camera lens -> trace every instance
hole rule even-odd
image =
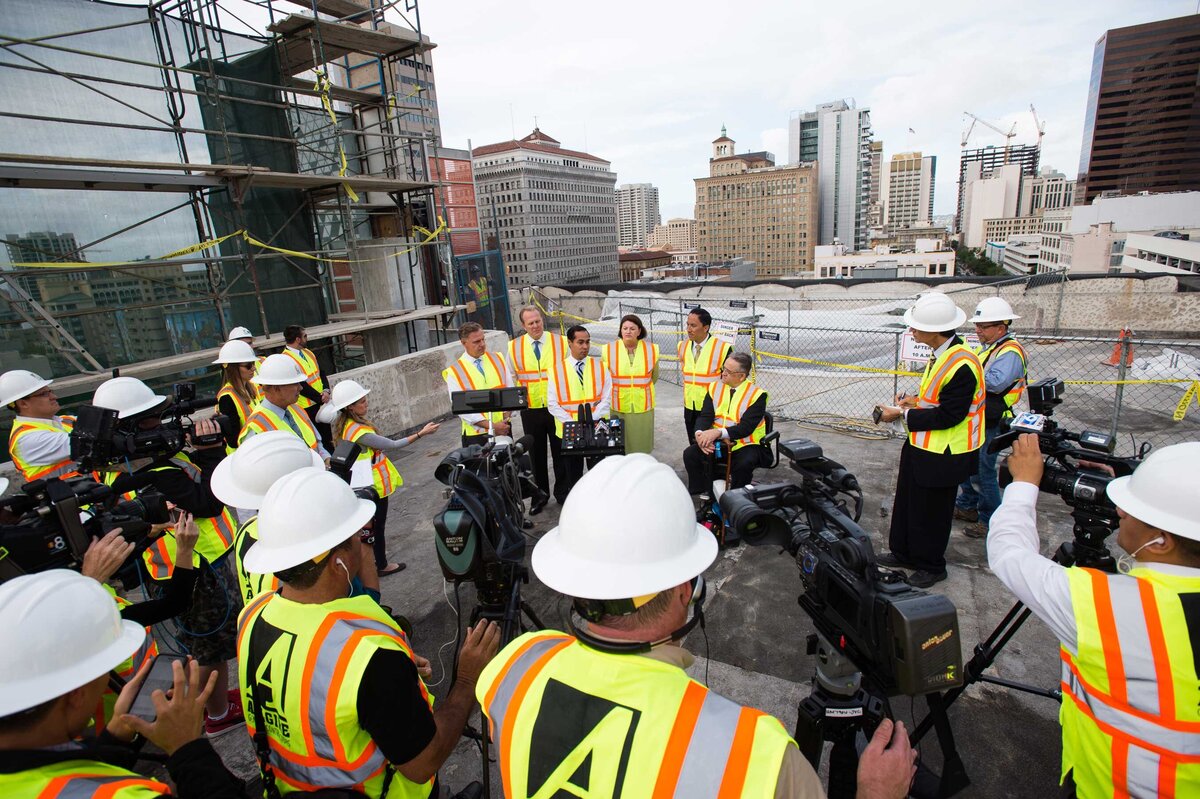
[[[782,544],[790,540],[790,532],[787,522],[774,513],[762,509],[741,490],[733,490],[723,493],[719,502],[722,514],[728,524],[747,544],[755,544],[766,541],[778,541]]]

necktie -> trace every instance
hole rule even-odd
[[[284,408],[283,414],[283,418],[295,433],[302,438],[304,438],[296,422],[290,413]]]
[[[697,343],[693,343],[692,347],[693,361],[698,360],[700,352],[701,345]]]
[[[584,378],[583,377],[584,362],[579,360],[576,364],[576,373],[582,387]]]
[[[476,367],[480,374],[486,376],[484,369],[482,365],[482,358],[475,358],[474,361]]]
[[[536,340],[532,342],[534,351],[535,359],[540,362],[541,354],[541,344],[540,340]]]

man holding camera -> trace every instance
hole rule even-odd
[[[74,417],[56,415],[59,409],[58,399],[51,387],[51,382],[28,370],[13,370],[0,375],[0,404],[8,407],[16,413],[10,433],[9,450],[14,464],[26,482],[57,477],[70,478],[79,476],[77,465],[71,460],[69,436],[74,424]]]
[[[249,572],[275,574],[283,588],[257,596],[239,618],[239,680],[265,781],[285,791],[339,788],[359,790],[369,797],[437,797],[437,772],[459,739],[473,705],[472,689],[479,673],[498,648],[499,628],[485,620],[469,630],[460,652],[454,685],[437,710],[423,679],[431,676],[430,662],[414,654],[398,624],[368,596],[348,596],[363,559],[358,533],[376,512],[372,503],[357,497],[339,477],[321,469],[303,468],[276,481],[265,495],[257,522],[258,539],[245,554],[244,565]]]
[[[323,443],[316,427],[307,414],[300,412],[298,402],[306,383],[306,377],[294,360],[283,354],[267,356],[251,381],[262,389],[262,397],[244,423],[239,439],[239,444],[255,434],[272,430],[283,430],[291,432],[298,436],[328,464],[330,452]]]
[[[712,466],[717,442],[728,448],[719,464],[724,469],[724,457],[730,465],[730,488],[740,488],[751,482],[755,468],[765,465],[765,450],[759,445],[766,434],[766,407],[768,395],[748,379],[752,364],[752,358],[744,353],[733,353],[725,360],[719,381],[710,386],[695,426],[695,442],[684,451],[683,458],[688,477],[688,492],[694,496],[712,492]]]
[[[703,308],[693,308],[685,319],[687,338],[681,341],[677,348],[677,355],[680,363],[683,386],[684,416],[686,439],[689,443],[693,441],[693,435],[709,390],[720,378],[720,370],[732,351],[731,346],[709,333],[712,322],[711,314]]]
[[[599,420],[608,417],[611,401],[611,376],[599,358],[590,358],[591,334],[580,324],[566,329],[568,349],[567,357],[556,360],[551,367],[548,380],[547,408],[555,421],[555,433],[561,449],[564,422],[578,421],[583,405],[591,405],[593,419]],[[586,460],[575,455],[555,460],[554,498],[562,506],[573,487],[583,475]],[[595,463],[595,459],[587,459],[589,467]]]
[[[509,358],[517,385],[526,387],[528,394],[528,408],[520,412],[523,434],[533,436],[534,442],[530,454],[536,484],[546,496],[550,496],[550,484],[547,457],[548,449],[556,474],[559,470],[560,440],[555,434],[555,422],[547,407],[548,379],[552,364],[566,356],[567,344],[562,336],[544,331],[544,316],[537,307],[525,307],[519,314],[525,333],[509,342]],[[534,503],[530,510],[531,515],[536,515],[544,509],[545,502]]]
[[[305,328],[299,325],[287,325],[283,332],[285,344],[282,354],[292,359],[303,373],[304,379],[299,397],[296,402],[298,408],[305,411],[316,428],[326,450],[332,451],[332,434],[330,425],[316,421],[316,415],[321,405],[328,402],[331,395],[328,387],[328,380],[315,355],[307,346],[308,337]]]
[[[1106,492],[1121,518],[1116,543],[1129,554],[1118,559],[1118,575],[1089,568],[1065,567],[1039,554],[1036,503],[1044,467],[1037,436],[1025,433],[1016,440],[1007,464],[1013,480],[992,520],[987,542],[989,564],[999,579],[1061,640],[1062,673],[1063,779],[1066,795],[1085,797],[1200,796],[1200,524],[1200,496],[1195,487],[1200,471],[1200,441],[1177,444],[1153,451],[1131,475],[1111,480]]]
[[[705,585],[700,575],[717,557],[716,541],[708,530],[696,524],[687,492],[671,468],[641,453],[606,458],[585,476],[562,510],[560,525],[539,540],[532,554],[532,571],[552,590],[573,598],[572,635],[550,630],[528,633],[511,642],[483,671],[475,691],[496,742],[504,796],[621,796],[623,786],[638,786],[638,794],[659,796],[823,797],[818,777],[777,719],[712,692],[686,674],[694,659],[680,642],[701,619]],[[860,757],[857,795],[862,799],[905,796],[915,771],[915,756],[903,727],[885,719]]]
[[[459,338],[464,350],[458,359],[442,372],[449,394],[464,391],[506,387],[512,385],[507,366],[502,357],[487,351],[486,335],[481,325],[475,322],[467,322],[459,328]],[[496,412],[459,414],[462,425],[461,443],[463,447],[486,444],[490,434],[511,436],[510,412]]]

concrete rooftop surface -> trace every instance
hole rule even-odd
[[[708,586],[705,629],[692,632],[685,644],[698,658],[690,674],[731,699],[776,715],[790,732],[795,728],[798,702],[809,693],[815,665],[804,646],[814,624],[796,602],[802,586],[794,559],[776,548],[743,546],[722,551],[705,576]],[[394,454],[405,484],[391,500],[387,528],[389,557],[407,562],[407,570],[382,579],[383,602],[413,621],[413,649],[433,662],[432,691],[440,698],[448,691],[456,621],[453,586],[444,584],[435,552],[432,517],[446,505],[442,485],[432,477],[436,465],[460,443],[458,421],[450,417],[436,433]],[[975,683],[950,708],[949,715],[958,749],[971,782],[960,797],[1045,797],[1057,791],[1061,744],[1056,701],[988,684]],[[783,438],[811,438],[858,477],[866,499],[860,524],[872,535],[877,552],[884,551],[901,441],[871,440],[782,421],[775,424]],[[974,646],[988,635],[1015,601],[987,567],[984,541],[965,538],[957,521],[947,554],[949,578],[931,589],[950,598],[957,609],[965,664]],[[1002,653],[989,673],[1044,688],[1056,688],[1059,676],[1058,643],[1041,622],[1032,616]],[[655,456],[683,475],[684,438],[680,387],[659,381]],[[478,744],[464,737],[441,771],[441,780],[455,792],[482,774]],[[1071,538],[1071,519],[1062,500],[1042,495],[1039,506],[1043,553]],[[566,631],[567,601],[542,586],[533,575],[521,594],[547,626]],[[257,777],[250,740],[241,728],[214,739],[228,765],[246,778]],[[928,712],[923,698],[892,697],[891,712],[910,725]],[[557,523],[559,507],[552,501],[528,532],[531,545]],[[932,731],[919,744],[921,760],[940,773],[943,756]],[[775,470],[758,470],[755,482],[788,482],[794,474],[784,461]],[[476,607],[473,585],[464,584],[459,591],[464,618]],[[492,796],[501,796],[498,769],[492,764]],[[827,781],[828,745],[820,774]],[[478,711],[470,724],[479,729]]]

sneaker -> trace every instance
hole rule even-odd
[[[230,706],[235,706],[240,709],[243,709],[242,697],[240,689],[236,688],[227,690],[227,700]]]
[[[218,736],[245,723],[244,713],[240,703],[235,704],[231,702],[224,717],[214,720],[205,712],[205,732],[207,736],[212,737]]]
[[[978,519],[978,510],[974,508],[963,508],[956,505],[953,514],[953,519],[970,522],[976,522]]]
[[[889,552],[877,554],[875,560],[877,565],[893,568],[898,568],[910,570],[916,568],[904,561],[894,554]]]
[[[965,536],[972,539],[985,539],[988,533],[988,528],[982,521],[976,521],[967,525],[963,532]]]
[[[908,578],[908,583],[912,586],[918,588],[930,588],[935,584],[946,579],[948,575],[946,571],[935,572],[924,570],[918,570],[911,573]]]

